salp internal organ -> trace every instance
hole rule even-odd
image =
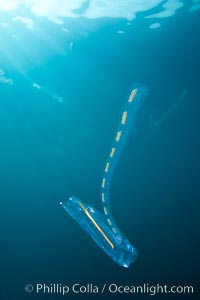
[[[105,166],[101,182],[101,199],[103,210],[103,212],[100,212],[92,206],[82,201],[76,197],[71,197],[64,203],[60,203],[63,207],[91,237],[101,249],[102,249],[116,262],[120,265],[127,268],[136,259],[138,254],[136,249],[127,239],[117,226],[113,218],[111,210],[109,193],[111,181],[115,168],[120,158],[123,149],[127,142],[127,140],[131,131],[134,127],[137,119],[137,114],[141,107],[143,102],[147,95],[148,91],[147,87],[141,84],[134,84],[131,89],[129,95],[122,112],[120,120]]]

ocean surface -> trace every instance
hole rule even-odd
[[[143,285],[193,285],[195,290],[194,294],[159,295],[155,298],[186,299],[198,299],[199,287],[199,238],[200,220],[199,215],[200,179],[200,141],[199,136],[200,116],[200,5],[200,1],[157,0],[135,1],[81,1],[12,1],[0,1],[0,134],[1,139],[0,154],[0,300],[87,298],[99,298],[151,299],[149,294],[140,295],[113,293],[102,294],[70,292],[64,296],[58,293],[36,293],[35,286],[39,284],[85,285],[90,284],[100,286],[113,283],[124,286]],[[138,250],[138,259],[127,269],[119,266],[108,257],[67,213],[59,204],[71,196],[75,196],[101,210],[100,186],[102,173],[115,135],[121,111],[128,96],[128,90],[136,81],[146,85],[149,91],[138,117],[138,121],[130,136],[113,176],[110,193],[110,199],[113,216],[120,229]],[[35,289],[28,293],[24,290],[28,283]]]

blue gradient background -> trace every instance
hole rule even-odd
[[[143,26],[147,20],[139,19],[134,26],[123,35],[112,35],[115,31],[125,26],[124,20],[115,22],[106,20],[99,29],[86,37],[79,40],[70,53],[52,56],[44,65],[29,69],[27,76],[36,82],[40,82],[61,94],[65,99],[64,103],[50,101],[47,95],[31,88],[27,79],[17,73],[12,76],[17,84],[11,88],[1,84],[0,91],[1,102],[0,117],[1,146],[0,150],[1,180],[0,190],[1,204],[0,212],[1,244],[0,249],[1,271],[0,276],[2,300],[45,299],[61,299],[59,295],[45,295],[26,294],[23,287],[28,283],[100,284],[115,283],[125,285],[148,284],[195,285],[196,295],[176,295],[168,298],[193,299],[198,298],[199,271],[199,155],[200,151],[199,130],[200,27],[200,16],[197,12],[182,18],[181,12],[157,30],[150,30]],[[137,261],[128,269],[121,268],[105,255],[60,206],[59,202],[73,195],[100,208],[100,178],[129,86],[135,82],[141,82],[149,86],[149,95],[142,110],[136,131],[132,134],[114,175],[111,190],[111,202],[116,222],[132,243],[137,247],[139,254]],[[189,91],[183,102],[158,126],[152,126],[151,115],[156,122],[176,102],[184,90]],[[150,295],[110,295],[109,298],[146,299]],[[77,295],[69,294],[70,298],[100,297],[102,295]]]

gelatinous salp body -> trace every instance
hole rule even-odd
[[[87,232],[100,248],[106,252],[111,258],[121,266],[128,267],[137,257],[137,250],[122,233],[117,226],[114,220],[111,212],[109,192],[111,181],[114,171],[130,133],[134,127],[137,117],[137,113],[141,107],[143,102],[147,95],[147,87],[141,84],[134,84],[131,88],[129,95],[122,112],[119,123],[105,166],[101,182],[101,197],[103,212],[100,212],[92,206],[75,197],[70,197],[66,202],[61,203],[63,207],[80,226]]]

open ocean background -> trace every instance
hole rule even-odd
[[[128,22],[126,18],[66,19],[63,30],[56,24],[44,18],[39,18],[36,31],[27,29],[21,22],[7,22],[16,12],[0,11],[0,22],[4,23],[0,29],[0,224],[1,231],[0,246],[0,300],[47,299],[65,299],[60,295],[27,294],[24,290],[25,284],[47,283],[59,283],[70,285],[75,283],[100,285],[112,283],[123,285],[163,284],[174,285],[194,285],[195,295],[167,295],[171,299],[198,299],[199,285],[199,238],[200,220],[199,216],[200,182],[200,141],[199,137],[200,121],[199,87],[200,83],[200,10],[188,12],[191,1],[185,1],[185,5],[172,17],[163,19],[160,28],[149,28],[153,21],[140,12],[134,20]],[[126,99],[128,88],[135,82],[141,82],[148,86],[149,94],[142,108],[136,130],[132,133],[114,174],[111,190],[111,202],[114,218],[122,231],[138,250],[139,258],[127,269],[120,267],[109,258],[62,208],[59,203],[72,195],[100,209],[100,180],[119,119],[119,115]],[[84,294],[75,295],[71,293],[67,298],[103,298],[107,295]],[[114,295],[109,298],[148,299],[149,295]],[[159,11],[156,6],[151,13]]]

